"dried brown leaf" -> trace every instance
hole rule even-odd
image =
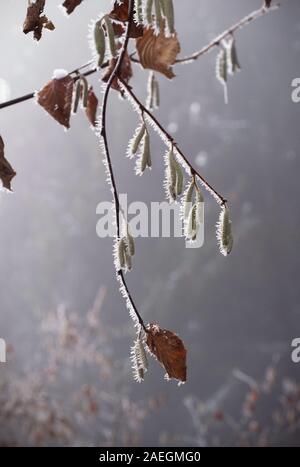
[[[45,0],[37,0],[34,2],[30,2],[27,9],[27,12],[23,27],[23,32],[26,34],[33,32],[34,37],[37,41],[41,39],[43,27],[49,30],[54,30],[55,28],[54,24],[43,14],[44,9],[45,5]]]
[[[67,15],[68,14],[71,14],[75,9],[75,8],[81,4],[83,0],[65,0],[62,5],[66,10]]]
[[[2,138],[0,135],[0,177],[4,188],[12,192],[11,187],[11,180],[15,177],[16,173],[11,166],[9,162],[5,159],[4,154],[4,143]]]
[[[59,123],[68,128],[70,127],[70,120],[72,101],[72,97],[74,81],[69,75],[59,79],[53,79],[44,86],[37,94],[37,100],[40,105]]]
[[[145,68],[157,71],[163,74],[170,79],[175,76],[171,66],[175,61],[177,56],[180,51],[180,45],[176,33],[172,36],[168,37],[165,36],[164,27],[157,36],[151,27],[144,31],[143,37],[137,39],[136,44],[141,65]]]
[[[92,126],[96,125],[97,116],[98,100],[96,96],[93,91],[93,87],[90,87],[88,93],[87,105],[86,110],[86,115]]]
[[[156,324],[150,324],[147,328],[147,335],[146,344],[151,352],[158,360],[165,369],[169,378],[173,378],[182,382],[186,382],[186,350],[182,341],[177,335],[170,331],[162,329]]]

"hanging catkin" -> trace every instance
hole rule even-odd
[[[113,26],[110,17],[107,15],[105,15],[104,18],[105,25],[106,27],[106,31],[108,39],[111,56],[114,57],[116,56],[116,49],[115,36]]]
[[[102,20],[100,20],[95,23],[94,28],[94,43],[96,52],[98,55],[98,66],[101,67],[105,58],[106,44],[104,31],[102,25]]]

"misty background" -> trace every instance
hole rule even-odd
[[[132,400],[142,402],[154,396],[163,395],[165,403],[146,418],[139,430],[139,444],[145,446],[166,444],[200,445],[199,429],[188,408],[189,404],[209,400],[237,368],[259,381],[275,355],[280,355],[279,376],[300,382],[300,366],[291,362],[291,341],[300,335],[299,249],[300,245],[299,196],[299,115],[300,107],[291,100],[291,81],[300,75],[300,3],[296,0],[289,0],[277,11],[264,16],[237,33],[236,38],[242,71],[229,80],[229,105],[224,104],[222,87],[215,77],[216,49],[190,65],[175,66],[176,78],[170,81],[160,75],[161,106],[155,115],[172,134],[187,157],[219,192],[229,200],[234,230],[234,250],[227,259],[219,253],[215,233],[219,210],[211,196],[206,193],[205,244],[201,249],[187,250],[183,239],[137,239],[133,272],[125,276],[145,322],[158,322],[160,326],[178,333],[188,349],[188,382],[183,386],[163,380],[164,370],[152,359],[144,384],[134,384],[130,371],[129,353],[134,331],[116,282],[112,257],[112,239],[101,239],[96,236],[97,204],[111,199],[98,142],[82,111],[72,118],[70,130],[66,132],[32,100],[0,111],[0,132],[6,144],[6,156],[18,174],[13,181],[13,195],[2,192],[0,196],[0,335],[13,347],[13,359],[0,367],[0,376],[4,378],[11,364],[20,376],[43,364],[39,350],[41,343],[39,324],[47,312],[62,305],[83,315],[91,307],[100,286],[105,287],[106,293],[101,318],[108,329],[120,331],[117,339],[107,339],[105,346],[112,358],[122,362],[122,383]],[[45,31],[39,44],[22,33],[27,0],[1,2],[0,58],[1,100],[7,100],[41,88],[51,77],[54,69],[63,68],[70,71],[91,59],[87,36],[89,21],[110,8],[110,2],[86,0],[67,19],[58,8],[59,0],[48,1],[46,12],[57,28],[54,32]],[[108,129],[115,174],[120,193],[127,193],[129,201],[164,201],[164,147],[156,134],[151,134],[153,169],[138,178],[134,173],[134,164],[125,157],[126,148],[139,120],[128,102],[120,100],[116,92],[112,92],[109,106]],[[191,0],[184,2],[174,0],[177,28],[183,56],[198,49],[249,12],[261,6],[261,0]],[[133,64],[134,77],[131,83],[138,97],[145,98],[148,73]],[[299,432],[282,430],[275,443],[299,445]],[[235,415],[240,388],[234,385],[225,410]],[[73,369],[68,379],[89,383],[85,371]],[[101,90],[98,73],[88,78],[99,98]],[[232,443],[230,427],[224,427],[220,445]],[[269,416],[270,406],[262,405],[262,421]],[[92,427],[97,431],[97,421],[89,421]]]

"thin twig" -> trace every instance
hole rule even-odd
[[[134,2],[133,0],[129,0],[128,13],[128,17],[129,17],[126,29],[124,41],[114,69],[111,74],[106,86],[103,99],[101,113],[101,125],[100,132],[103,142],[103,148],[113,193],[117,232],[117,240],[120,240],[120,206],[118,193],[110,154],[106,129],[107,110],[107,106],[109,94],[113,82],[118,76],[126,53],[130,35],[130,30],[133,20]],[[124,274],[122,270],[118,270],[117,273],[126,298],[128,300],[131,307],[144,331],[147,332],[146,327],[142,318],[137,309],[127,285]]]
[[[0,110],[4,108],[9,107],[34,98],[35,96],[35,91],[30,93],[22,96],[18,98],[13,99],[0,104]],[[74,82],[78,81],[79,75],[87,77],[88,76],[95,73],[99,69],[95,68],[92,68],[92,69],[80,74],[79,72],[83,69],[92,64],[93,64],[93,62],[89,62],[89,63],[79,67],[67,74],[70,76],[75,74],[74,78]],[[104,68],[108,66],[107,62],[103,64],[101,68]]]
[[[182,64],[191,62],[197,59],[207,53],[212,49],[220,44],[221,41],[238,30],[242,28],[254,20],[265,14],[278,9],[281,4],[276,4],[268,9],[264,6],[257,10],[251,13],[242,19],[237,23],[229,28],[221,34],[214,39],[208,44],[198,51],[193,53],[192,55],[177,59],[175,63],[178,64]],[[0,110],[2,109],[34,98],[35,93],[33,92],[0,104]],[[94,62],[90,62],[82,66],[81,66],[69,73],[69,75],[76,74],[82,69],[88,66]],[[82,74],[84,76],[88,76],[95,73],[97,70],[97,68],[92,68],[92,69]],[[134,54],[130,54],[131,62],[140,63],[138,59],[134,58]],[[104,63],[101,68],[107,67],[108,63]],[[75,76],[74,81],[78,78]]]
[[[220,45],[222,41],[244,27],[249,24],[254,20],[272,11],[276,10],[280,7],[279,3],[268,8],[264,5],[260,8],[254,11],[246,16],[229,28],[223,32],[205,46],[199,50],[188,56],[182,58],[178,58],[174,63],[181,64],[188,63],[197,59],[207,53],[215,47]]]
[[[220,205],[225,205],[227,201],[224,197],[215,190],[207,181],[192,165],[184,154],[179,148],[177,144],[173,138],[157,119],[142,103],[137,97],[132,90],[132,89],[122,78],[118,77],[118,78],[126,93],[133,99],[135,103],[138,107],[142,116],[146,114],[163,135],[171,144],[176,150],[176,151],[190,169],[192,176],[196,175],[202,182],[205,187],[211,192],[218,201]]]

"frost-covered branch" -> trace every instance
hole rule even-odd
[[[247,15],[235,24],[219,35],[199,50],[188,56],[177,59],[175,63],[178,64],[186,64],[191,63],[212,50],[214,48],[220,45],[222,41],[244,27],[260,17],[279,8],[280,4],[278,3],[268,8],[264,5],[260,8]],[[35,92],[32,92],[11,100],[1,103],[0,104],[0,110],[2,109],[34,98]],[[70,76],[75,75],[74,79],[77,80],[76,76],[78,72],[94,63],[95,62],[90,62],[82,66],[81,66],[69,73]],[[86,77],[97,72],[98,68],[94,67],[81,74]],[[132,54],[130,57],[132,62],[139,63],[139,60]],[[101,68],[106,68],[109,64],[106,62],[101,65]]]
[[[279,2],[273,6],[269,7],[268,8],[265,4],[260,8],[252,12],[243,18],[226,30],[220,34],[206,45],[199,50],[187,56],[182,58],[178,58],[175,63],[182,64],[189,63],[196,60],[210,51],[215,47],[219,46],[225,38],[232,36],[236,32],[260,17],[272,11],[277,10],[280,6]]]

